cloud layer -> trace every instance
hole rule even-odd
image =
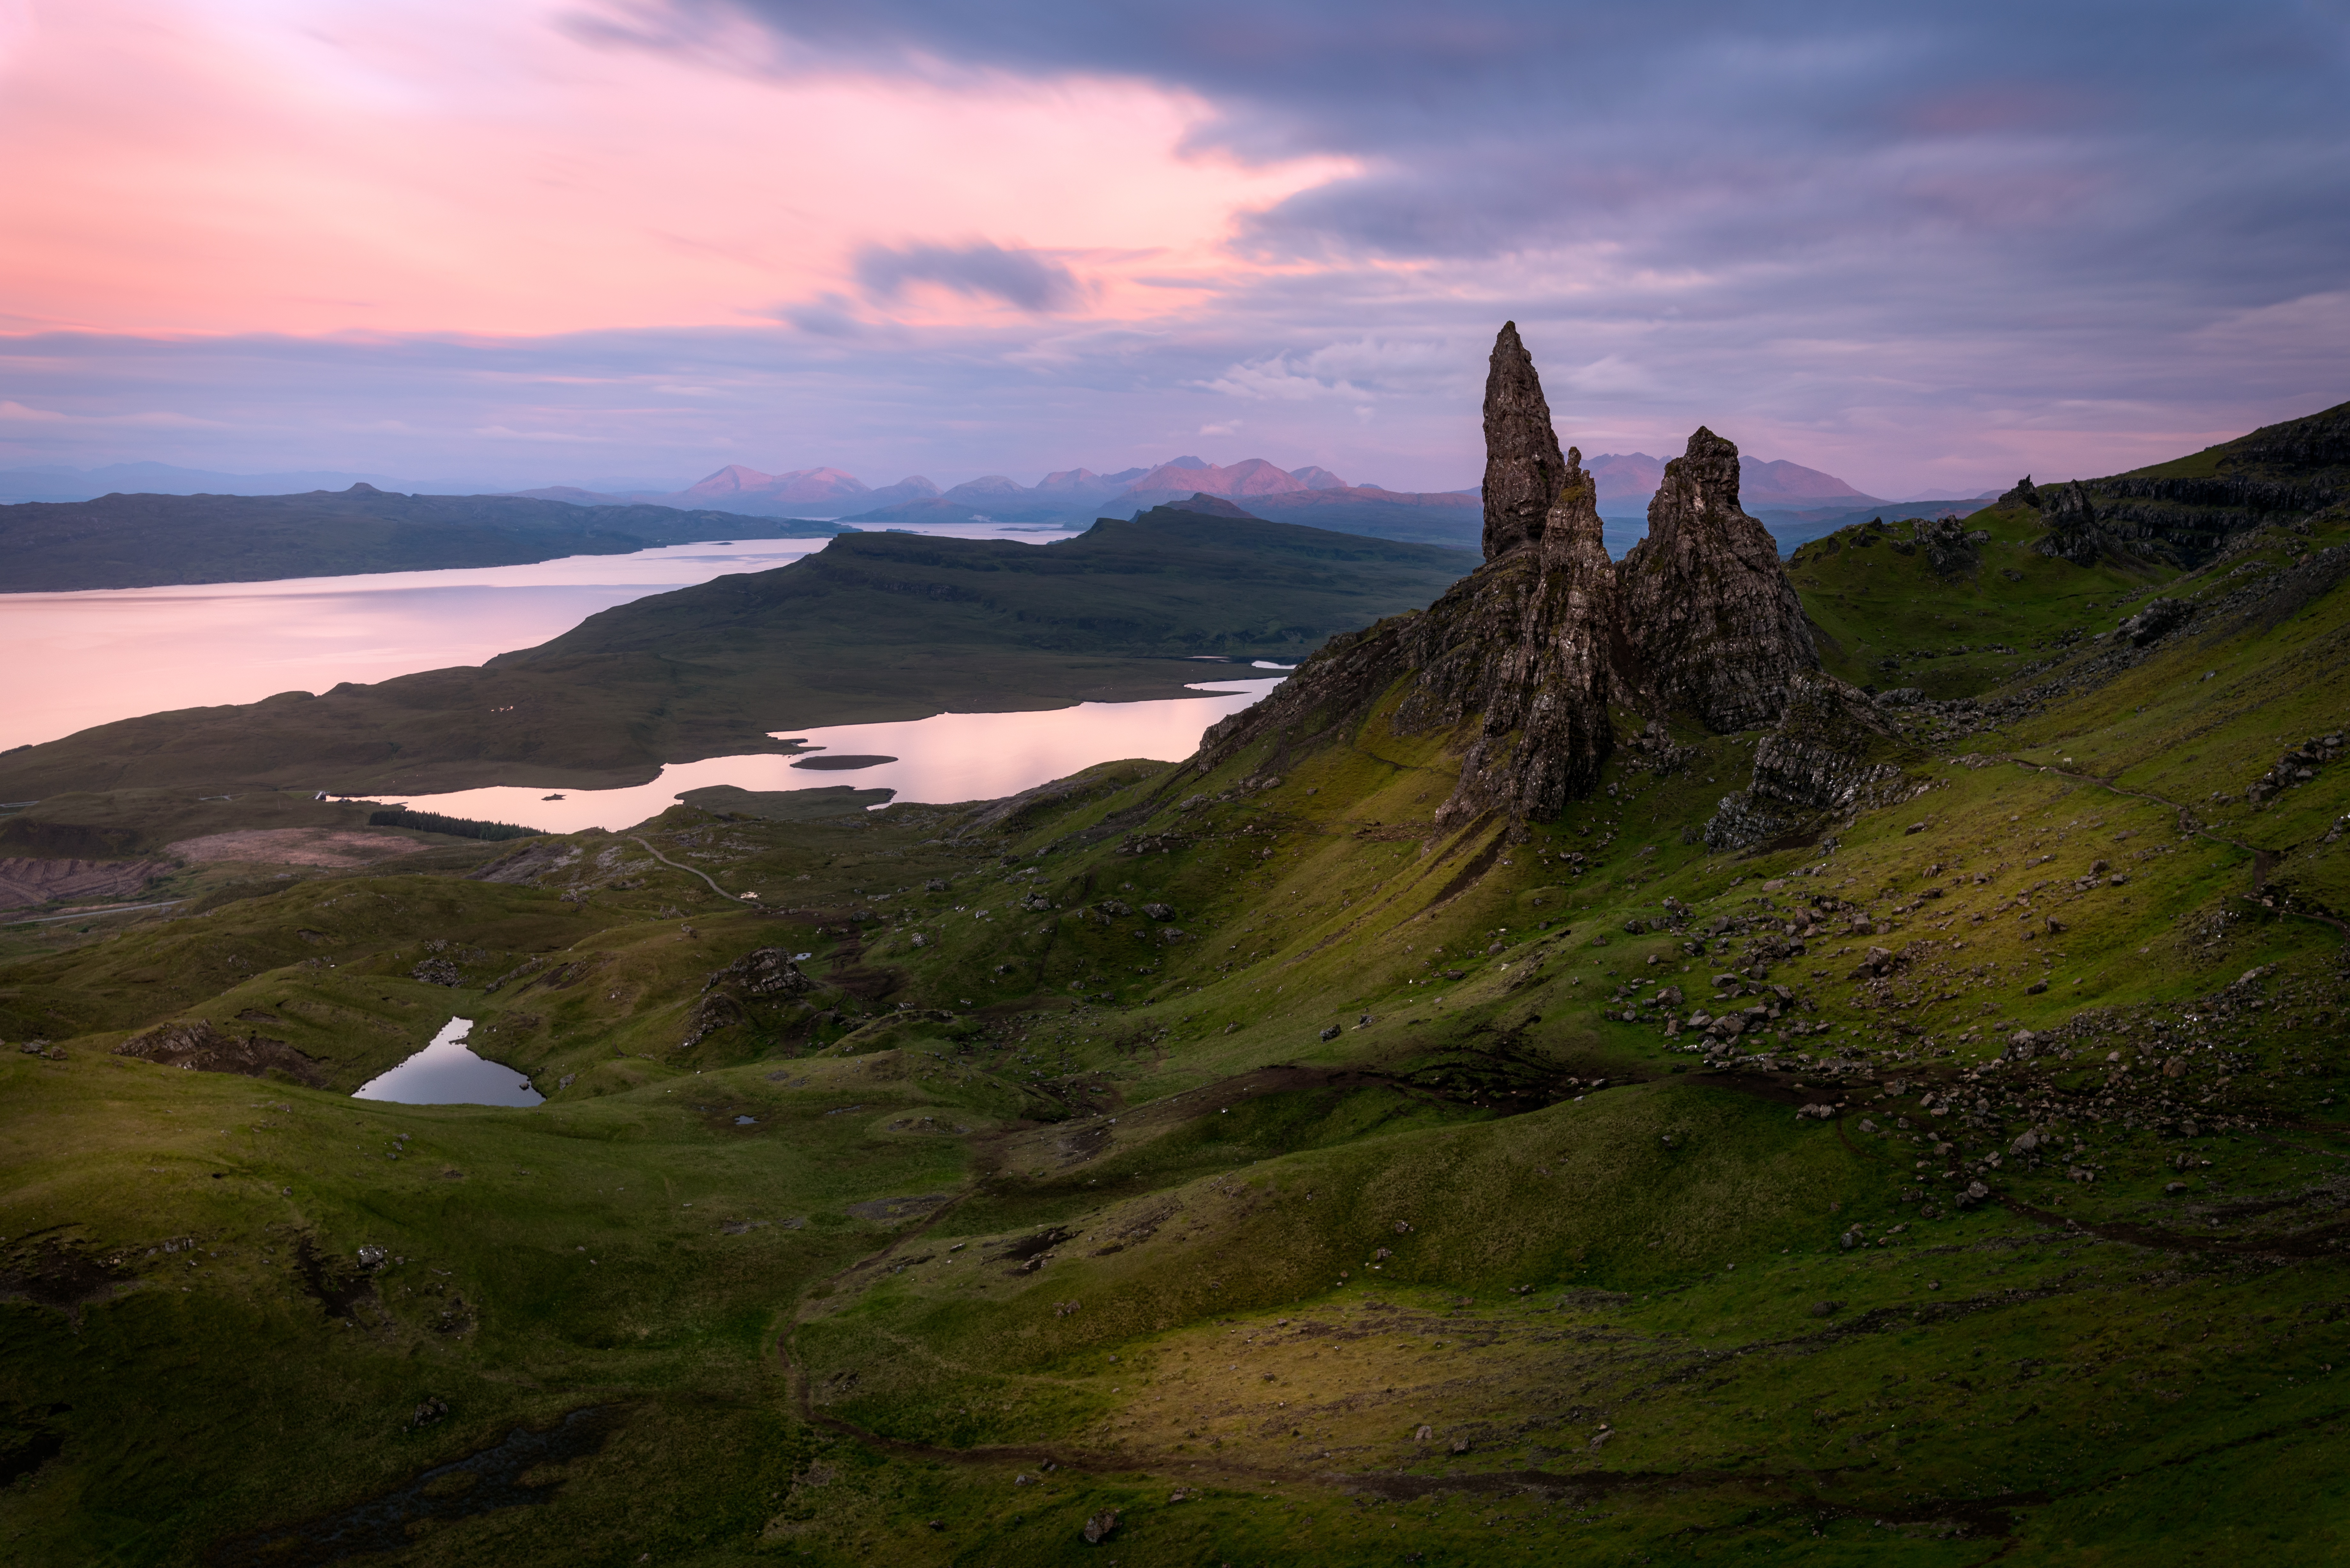
[[[499,472],[522,484],[596,472],[847,466],[873,482],[1148,461],[1179,451],[1325,465],[1403,488],[1451,488],[1475,477],[1476,390],[1492,327],[1515,317],[1542,366],[1564,433],[1588,451],[1668,451],[1701,421],[1758,454],[1820,466],[1881,494],[2130,466],[2350,397],[2350,21],[2338,5],[1590,5],[1264,0],[1123,7],[930,0],[608,0],[524,9],[264,0],[226,7],[92,0],[0,39],[0,157],[26,173],[1,253],[16,279],[0,463],[157,458],[198,466]]]

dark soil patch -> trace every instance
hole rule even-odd
[[[376,1293],[373,1280],[364,1270],[336,1256],[319,1251],[313,1239],[305,1235],[296,1241],[296,1275],[306,1293],[324,1306],[329,1317],[352,1317],[359,1303],[374,1298]]]
[[[31,1248],[21,1248],[0,1267],[0,1300],[26,1300],[44,1307],[64,1311],[78,1324],[82,1307],[112,1298],[118,1288],[135,1288],[135,1276],[90,1256],[78,1245],[50,1238]]]
[[[560,1464],[600,1451],[615,1424],[615,1411],[599,1407],[573,1411],[544,1433],[518,1427],[496,1446],[426,1471],[400,1490],[317,1521],[266,1532],[222,1544],[209,1558],[220,1565],[264,1562],[285,1568],[312,1568],[364,1554],[400,1551],[411,1543],[411,1527],[425,1521],[444,1523],[502,1509],[549,1501],[559,1489],[560,1481],[527,1482],[523,1479],[540,1467]]]

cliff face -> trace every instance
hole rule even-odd
[[[1503,323],[1490,358],[1482,416],[1488,455],[1482,491],[1484,511],[1483,554],[1490,563],[1541,537],[1552,504],[1565,486],[1567,469],[1534,366],[1512,321]]]
[[[1736,446],[1701,427],[1690,437],[1684,455],[1669,462],[1649,509],[1649,535],[1629,552],[1619,568],[1626,629],[1649,697],[1663,709],[1690,711],[1718,732],[1757,727],[1776,721],[1793,677],[1818,668],[1819,659],[1799,600],[1767,531],[1739,506],[1740,469]]]
[[[1390,722],[1399,734],[1474,722],[1456,792],[1437,815],[1441,826],[1492,811],[1545,819],[1593,789],[1614,742],[1608,711],[1620,653],[1615,571],[1604,546],[1593,477],[1580,467],[1579,452],[1569,450],[1562,485],[1533,541],[1470,576],[1414,623],[1405,650],[1417,677]]]
[[[1651,536],[1619,566],[1607,557],[1594,479],[1573,449],[1561,452],[1535,371],[1513,324],[1503,326],[1492,353],[1486,395],[1485,563],[1419,615],[1398,618],[1327,645],[1267,700],[1209,731],[1201,757],[1211,767],[1264,737],[1280,736],[1263,768],[1279,773],[1286,749],[1364,722],[1388,700],[1387,727],[1399,736],[1451,731],[1461,783],[1436,815],[1440,826],[1494,814],[1544,820],[1594,790],[1615,744],[1610,706],[1692,714],[1718,732],[1769,724],[1784,710],[1790,681],[1816,672],[1818,661],[1800,605],[1765,529],[1739,507],[1739,456],[1733,445],[1701,428],[1670,464],[1651,509]]]

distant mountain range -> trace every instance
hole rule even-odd
[[[521,493],[583,504],[650,504],[771,515],[817,515],[865,527],[982,521],[1082,526],[1101,514],[1126,516],[1199,493],[1244,499],[1253,515],[1444,544],[1473,540],[1480,504],[1478,486],[1440,493],[1398,493],[1375,485],[1355,485],[1319,465],[1286,470],[1258,457],[1223,467],[1190,454],[1152,466],[1101,474],[1083,467],[1052,472],[1033,487],[993,473],[943,490],[920,474],[876,490],[837,468],[817,468],[772,474],[733,464],[679,492],[599,493],[575,487],[551,487]],[[1747,510],[1769,523],[1783,512],[1791,522],[1887,504],[1832,474],[1788,461],[1741,458],[1742,498]],[[1597,481],[1602,512],[1623,519],[1641,515],[1662,476],[1665,460],[1642,452],[1602,454],[1586,461]],[[1935,493],[1917,500],[1964,499]]]
[[[1158,464],[1104,473],[1080,467],[1051,472],[1032,487],[993,473],[944,489],[919,474],[877,489],[839,468],[815,467],[774,474],[732,463],[690,484],[619,478],[504,493],[516,498],[595,508],[654,506],[743,518],[829,520],[861,528],[985,522],[1082,528],[1104,514],[1125,518],[1201,493],[1241,501],[1253,516],[1405,542],[1476,548],[1482,530],[1479,487],[1436,493],[1394,492],[1374,484],[1354,484],[1318,464],[1287,470],[1257,457],[1223,467],[1186,454]],[[0,500],[71,501],[119,493],[263,496],[366,485],[373,492],[482,496],[495,487],[469,481],[423,482],[319,472],[234,474],[137,462],[86,470],[54,467],[0,471]],[[1741,457],[1742,500],[1789,547],[1880,508],[1888,515],[1925,515],[1992,496],[1962,497],[1933,491],[1900,503],[1868,495],[1833,474],[1790,462]],[[1666,461],[1640,452],[1589,457],[1614,549],[1637,537]]]

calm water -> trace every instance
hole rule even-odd
[[[40,676],[0,681],[0,749],[50,741],[94,725],[157,711],[251,701],[290,689],[321,692],[342,681],[370,683],[410,672],[468,664],[544,642],[604,608],[729,574],[764,570],[794,561],[827,542],[809,539],[675,545],[626,556],[575,556],[525,566],[73,593],[0,594],[0,670]],[[920,529],[938,535],[1046,542],[1069,536],[1057,531],[976,524]]]
[[[667,766],[658,781],[630,788],[598,791],[494,787],[404,799],[413,808],[567,832],[595,826],[619,830],[666,810],[683,791],[719,784],[761,792],[847,785],[897,790],[899,800],[942,803],[998,798],[1107,761],[1131,758],[1179,760],[1194,751],[1206,727],[1252,704],[1280,682],[1278,675],[1194,684],[1201,698],[1117,703],[1086,703],[1061,710],[1000,713],[945,713],[917,721],[777,732],[841,757],[882,756],[892,760],[847,771],[791,766],[805,757],[754,754]]]
[[[482,1059],[463,1044],[473,1021],[453,1017],[425,1048],[356,1090],[353,1097],[417,1105],[468,1104],[507,1106],[533,1106],[544,1101],[526,1078],[510,1068]]]

